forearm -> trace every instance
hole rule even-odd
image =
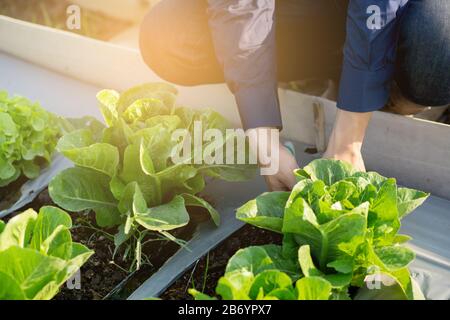
[[[335,124],[332,136],[331,138],[336,151],[355,150],[361,150],[362,145],[364,140],[367,128],[372,115],[372,112],[363,113],[351,112],[339,109],[338,110],[336,116]]]
[[[371,112],[362,113],[345,111],[346,110],[338,109],[334,126],[324,157],[327,158],[342,160],[352,164],[359,170],[365,170],[364,164],[362,158],[361,151],[366,133],[372,114]]]
[[[222,0],[208,0],[208,13],[212,36],[217,57],[219,62],[222,67],[227,84],[235,96],[244,129],[263,127],[276,127],[281,128],[281,117],[278,98],[276,69],[275,26],[274,20],[275,0],[267,1],[240,0],[236,1]]]

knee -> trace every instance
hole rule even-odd
[[[147,14],[142,23],[140,33],[140,46],[141,54],[145,62],[158,76],[167,81],[180,85],[189,86],[207,83],[214,83],[223,81],[223,74],[216,58],[208,25],[208,21],[206,13],[206,0],[189,1],[183,0],[165,0],[160,2]]]
[[[417,104],[429,106],[445,105],[450,103],[450,75],[447,70],[450,63],[450,22],[448,18],[450,14],[450,2],[446,0],[426,1],[412,0],[406,11],[401,24],[400,31],[397,70],[397,82],[405,96]]]
[[[165,80],[173,83],[177,82],[170,73],[168,69],[168,65],[166,62],[168,58],[168,48],[170,45],[168,42],[170,38],[165,35],[167,28],[164,21],[171,18],[163,18],[167,14],[166,11],[157,4],[144,18],[140,28],[139,41],[139,45],[142,58],[149,68],[153,71],[160,77]]]
[[[155,5],[144,18],[141,25],[139,39],[139,43],[141,55],[148,67],[162,79],[169,82],[180,85],[191,85],[186,82],[184,57],[183,54],[183,28],[179,21],[179,15],[180,7],[183,1],[175,0],[164,0]]]
[[[410,0],[409,4],[406,8],[400,24],[400,40],[407,43],[407,45],[412,44],[413,41],[420,45],[418,48],[422,50],[431,50],[439,47],[448,49],[450,44],[450,21],[448,18],[450,14],[450,2],[447,0],[436,0],[432,1],[420,0]],[[412,50],[412,52],[417,52],[417,50]]]

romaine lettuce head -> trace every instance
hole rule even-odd
[[[60,288],[89,258],[94,252],[80,244],[72,242],[70,230],[72,223],[70,216],[62,210],[55,207],[42,207],[38,214],[32,208],[14,217],[6,224],[1,223],[0,232],[0,300],[47,300],[56,295]]]
[[[282,247],[274,245],[250,247],[238,251],[228,262],[225,274],[219,281],[215,292],[224,300],[327,300],[331,298],[332,290],[332,286],[330,282],[321,277],[315,277],[301,278],[301,273],[297,262],[290,257],[284,257]],[[197,300],[207,300],[212,298],[193,289],[188,292]]]
[[[57,149],[74,163],[75,167],[64,171],[54,178],[49,185],[49,191],[53,201],[63,208],[72,211],[95,210],[97,223],[102,227],[120,226],[116,239],[116,246],[127,240],[134,231],[139,228],[157,232],[165,232],[185,225],[190,221],[186,210],[188,206],[203,207],[208,211],[215,223],[219,224],[220,216],[212,206],[197,195],[205,188],[205,179],[209,177],[232,181],[240,181],[252,178],[255,166],[196,163],[193,159],[200,151],[206,152],[212,142],[204,142],[200,145],[188,144],[192,155],[181,162],[174,163],[172,155],[179,146],[190,141],[172,139],[177,129],[192,133],[196,124],[206,129],[216,129],[223,133],[229,126],[228,122],[218,113],[209,109],[199,110],[176,106],[175,101],[177,90],[168,84],[160,83],[149,83],[132,88],[120,94],[113,90],[104,90],[98,93],[97,98],[106,124],[101,127],[97,125],[70,131],[59,140]]]
[[[409,274],[407,267],[414,258],[414,252],[400,244],[410,239],[398,234],[401,219],[425,201],[429,194],[416,190],[398,187],[394,179],[384,177],[374,172],[356,172],[350,165],[340,161],[330,160],[315,160],[305,167],[295,172],[298,181],[291,193],[277,192],[263,194],[238,209],[237,218],[256,226],[284,234],[283,251],[285,255],[298,256],[303,274],[311,276],[320,276],[330,282],[334,288],[342,291],[351,285],[360,286],[364,285],[364,279],[375,270],[391,276],[400,282],[406,298],[413,298],[411,279],[405,276],[405,272]]]

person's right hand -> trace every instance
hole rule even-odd
[[[264,175],[269,191],[290,191],[296,183],[296,179],[293,172],[298,166],[296,159],[287,148],[282,145],[279,140],[279,135],[278,131],[274,142],[270,136],[270,132],[274,133],[273,128],[257,128],[253,130],[258,134],[249,134],[250,144],[253,148],[257,147],[257,151],[252,149],[252,152],[257,152],[257,159],[260,167],[263,169],[271,168],[271,170],[266,170],[269,175]],[[261,137],[265,136],[267,141],[262,141]]]
[[[364,161],[362,155],[361,150],[368,125],[371,118],[371,113],[363,113],[351,112],[339,109],[337,111],[333,130],[328,143],[327,149],[323,156],[324,158],[344,161],[352,165],[359,171],[366,171]]]

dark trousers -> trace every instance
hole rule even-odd
[[[140,44],[143,58],[150,68],[167,81],[182,85],[198,85],[224,82],[223,72],[216,58],[208,23],[206,0],[163,0],[146,15],[141,29]],[[312,78],[324,78],[339,79],[342,60],[342,50],[345,39],[345,25],[348,0],[277,0],[276,13],[277,65],[279,80],[283,82]],[[450,104],[450,0],[411,0],[401,21],[396,67],[395,79],[403,94],[409,99],[416,103],[427,106],[437,106]]]

